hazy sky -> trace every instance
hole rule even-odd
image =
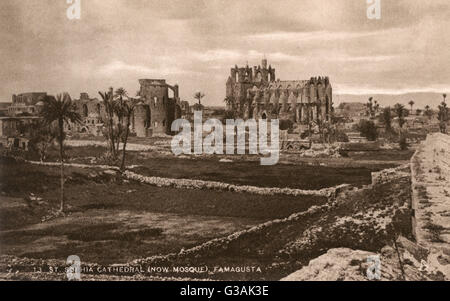
[[[76,98],[84,91],[97,98],[99,90],[122,86],[133,96],[139,88],[138,78],[165,78],[171,84],[179,83],[182,98],[192,102],[194,91],[202,91],[207,95],[204,102],[213,105],[222,104],[225,93],[225,83],[233,65],[258,65],[265,54],[281,80],[304,79],[321,75],[329,76],[336,93],[393,93],[421,91],[450,92],[450,0],[381,0],[382,10],[381,20],[369,20],[366,15],[366,0],[234,0],[81,0],[81,20],[69,20],[66,16],[67,0],[0,0],[0,60],[0,101],[10,101],[12,93],[43,91],[52,93],[67,91]]]

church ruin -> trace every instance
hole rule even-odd
[[[177,85],[172,86],[166,83],[166,80],[162,79],[141,79],[139,82],[141,86],[139,94],[141,100],[135,110],[132,126],[138,137],[148,137],[154,135],[167,134],[171,134],[171,125],[174,120],[181,118],[182,112],[181,107],[181,103],[179,95],[179,86]]]
[[[263,58],[261,66],[256,66],[252,68],[248,66],[240,68],[237,66],[231,69],[231,73],[226,84],[226,96],[227,110],[232,111],[238,116],[247,119],[252,118],[257,119],[271,119],[290,120],[295,123],[300,124],[307,124],[311,122],[321,122],[330,121],[333,108],[332,95],[332,88],[328,77],[314,77],[308,80],[298,80],[282,81],[276,78],[276,70],[271,66],[267,66],[267,60]]]
[[[139,99],[134,99],[137,103],[131,119],[131,133],[139,137],[150,137],[156,135],[160,135],[171,134],[171,125],[174,120],[180,118],[182,114],[181,104],[179,96],[179,89],[178,85],[171,86],[163,79],[140,79],[140,84]],[[103,102],[97,98],[90,98],[87,93],[81,93],[80,99],[73,99],[78,112],[82,118],[82,124],[70,124],[66,125],[66,130],[73,133],[79,133],[90,134],[96,136],[102,135],[102,131],[107,116],[105,106]]]

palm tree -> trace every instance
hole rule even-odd
[[[127,96],[127,92],[124,88],[120,87],[121,88],[116,89],[115,94],[115,96],[120,98],[121,99],[125,98]]]
[[[123,104],[123,109],[124,115],[126,118],[126,124],[125,135],[123,141],[123,150],[122,154],[121,171],[125,171],[125,162],[126,150],[127,142],[129,134],[129,130],[131,125],[131,118],[133,114],[136,105],[136,101],[130,100]]]
[[[105,93],[99,92],[99,93],[104,103],[106,112],[109,120],[108,121],[108,132],[110,148],[111,155],[112,155],[115,160],[116,156],[115,144],[114,131],[113,123],[114,119],[114,111],[113,92],[113,88],[110,88],[109,92],[103,92]]]
[[[425,117],[426,115],[429,119],[431,118],[431,114],[430,107],[431,106],[427,105],[425,107],[425,113],[424,111]]]
[[[392,121],[391,108],[389,107],[385,107],[381,115],[382,122],[385,124],[386,131],[391,131],[392,127]]]
[[[118,138],[116,142],[116,151],[119,152],[120,139],[123,133],[123,120],[126,114],[124,104],[124,99],[129,97],[127,95],[127,91],[123,88],[118,88],[115,92],[115,97],[116,101],[114,104],[114,111],[118,119],[118,123],[117,126],[118,132],[117,134]]]
[[[408,104],[411,106],[411,116],[413,113],[413,107],[415,103],[412,99]]]
[[[369,97],[367,106],[368,108],[368,112],[369,114],[367,115],[372,116],[373,105],[372,100],[373,102],[373,97]]]
[[[397,116],[398,117],[398,121],[400,129],[400,130],[402,129],[405,122],[405,121],[404,117],[405,113],[404,109],[405,110],[404,106],[398,103],[399,104],[396,104],[394,108]]]
[[[441,133],[447,134],[446,133],[447,123],[449,119],[449,114],[447,105],[445,101],[443,101],[438,107],[439,110],[438,115],[438,119],[440,122],[440,127]]]
[[[404,116],[405,118],[405,107],[402,105],[398,103],[397,103],[394,108],[398,117],[399,131],[399,145],[401,150],[403,150],[407,149],[407,145],[406,134],[403,130],[403,126],[405,123],[406,122]]]
[[[81,123],[81,116],[77,112],[77,110],[68,93],[64,93],[63,95],[59,94],[56,98],[52,96],[47,96],[43,99],[44,105],[41,112],[44,121],[49,125],[56,122],[58,129],[58,133],[57,138],[60,150],[60,160],[61,164],[60,171],[60,183],[61,187],[60,198],[60,211],[64,213],[64,138],[65,140],[64,124],[77,123]]]
[[[199,105],[201,105],[201,101],[203,97],[204,99],[205,95],[205,94],[201,92],[197,92],[196,94],[195,92],[194,98],[198,100]]]

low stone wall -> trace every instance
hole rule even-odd
[[[353,142],[341,143],[341,147],[340,145],[342,151],[352,152],[373,151],[378,151],[382,148],[380,148],[380,144],[377,140],[373,142],[365,142],[355,143]]]
[[[344,184],[328,188],[317,190],[305,190],[288,188],[266,187],[262,187],[237,185],[214,181],[210,181],[187,179],[182,179],[155,177],[148,177],[130,171],[126,171],[122,174],[128,179],[133,180],[143,183],[160,187],[173,187],[183,189],[207,189],[243,193],[247,193],[263,195],[278,195],[301,196],[312,196],[329,197],[337,193],[337,192],[350,186],[349,184]],[[119,171],[119,167],[104,165],[95,165],[72,163],[65,163],[65,166],[87,169],[94,168],[109,170],[117,172]],[[27,161],[32,164],[46,166],[60,166],[60,162],[49,162]]]
[[[137,174],[127,170],[124,174],[127,178],[144,183],[161,187],[172,187],[188,189],[207,189],[255,194],[266,195],[279,195],[302,196],[318,196],[327,197],[334,193],[338,189],[349,186],[346,184],[334,187],[317,190],[306,190],[287,188],[271,188],[251,186],[244,186],[225,183],[221,182],[186,179],[178,179],[154,177],[149,177]]]
[[[414,211],[413,222],[413,233],[416,239],[417,243],[425,247],[430,253],[426,261],[430,265],[443,273],[450,280],[450,165],[450,136],[438,133],[428,135],[427,139],[421,143],[411,160],[412,188],[412,207]]]
[[[119,171],[119,168],[115,166],[103,165],[91,165],[87,164],[71,163],[64,163],[64,166],[86,169],[93,168],[106,169]],[[25,161],[31,164],[37,165],[48,166],[54,166],[52,167],[60,166],[60,162],[49,162],[31,161]]]
[[[372,185],[382,184],[387,183],[394,180],[402,178],[406,176],[409,176],[409,172],[410,166],[408,163],[407,165],[403,165],[395,168],[385,169],[378,172],[373,172],[371,173],[372,181]]]
[[[293,214],[286,218],[273,220],[253,227],[249,229],[236,232],[228,236],[211,240],[195,247],[186,250],[182,250],[178,253],[173,253],[162,256],[154,256],[147,258],[135,260],[129,264],[132,265],[151,265],[160,264],[171,261],[175,259],[180,259],[192,256],[200,256],[203,254],[208,254],[208,256],[212,256],[216,253],[227,248],[231,243],[238,243],[241,239],[245,239],[249,235],[253,235],[261,233],[265,230],[273,228],[281,225],[287,227],[291,224],[296,222],[301,219],[305,219],[319,213],[324,213],[331,209],[336,205],[333,201],[321,206],[312,206],[306,211]]]
[[[107,142],[102,141],[80,140],[65,140],[65,145],[72,147],[98,146],[104,147],[108,146]],[[155,146],[139,144],[127,143],[127,150],[130,151],[137,151],[142,152],[156,150],[159,148]],[[122,149],[123,145],[121,142],[118,149]]]

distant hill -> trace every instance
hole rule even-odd
[[[397,103],[400,103],[408,107],[409,107],[408,103],[412,100],[415,102],[414,109],[423,109],[427,104],[432,108],[436,108],[444,100],[441,93],[425,93],[411,93],[395,95],[389,94],[356,95],[344,94],[335,94],[334,99],[335,107],[341,103],[346,102],[354,102],[367,103],[369,98],[369,97],[373,97],[382,107],[389,106],[393,106]],[[447,97],[447,102],[450,103],[450,96]]]

